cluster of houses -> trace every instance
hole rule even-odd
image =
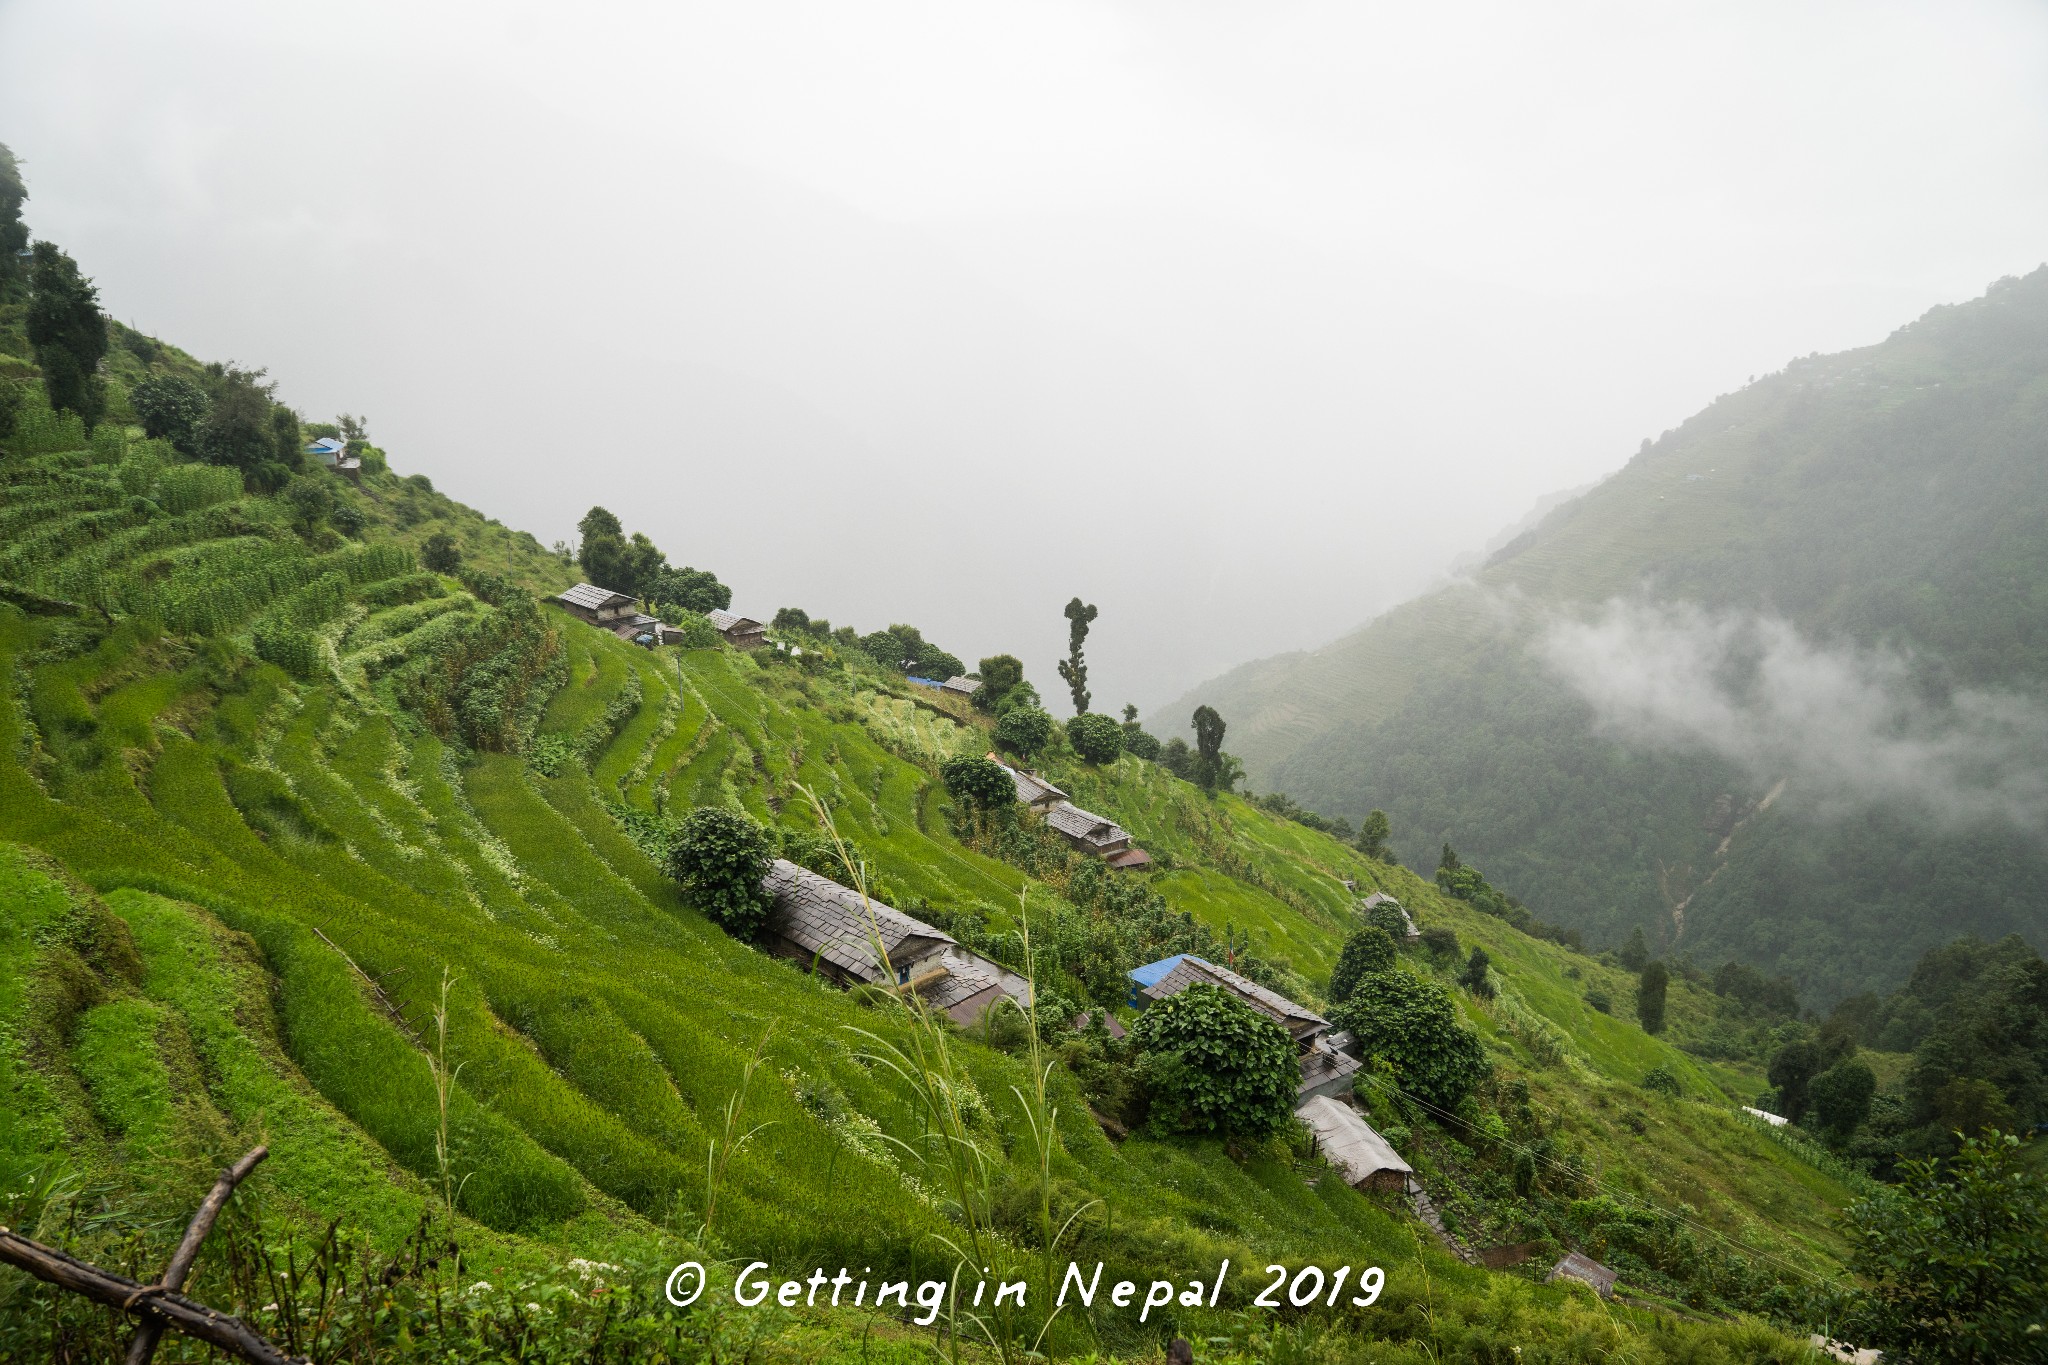
[[[638,600],[634,596],[581,582],[552,599],[572,615],[629,642],[646,647],[682,642],[681,631],[639,610]],[[766,626],[759,622],[721,609],[704,613],[705,618],[729,645],[742,649],[755,649],[766,643]]]
[[[1066,793],[1038,775],[1002,762],[993,750],[985,756],[1010,776],[1018,801],[1041,816],[1049,827],[1079,850],[1101,858],[1107,866],[1120,870],[1140,870],[1152,866],[1152,855],[1132,843],[1130,834],[1115,822],[1072,804]]]

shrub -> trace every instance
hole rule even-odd
[[[1349,999],[1363,978],[1372,974],[1394,971],[1396,966],[1396,951],[1393,942],[1381,927],[1369,925],[1348,937],[1332,973],[1328,1000],[1334,1005]]]
[[[1491,967],[1490,959],[1483,947],[1475,946],[1458,980],[1461,985],[1483,999],[1491,999],[1497,992],[1490,975]]]
[[[1643,1089],[1676,1098],[1683,1092],[1675,1075],[1666,1068],[1660,1066],[1652,1069],[1644,1075],[1640,1083]]]
[[[1432,958],[1441,962],[1455,962],[1462,952],[1462,946],[1454,930],[1442,926],[1433,926],[1421,931],[1420,944],[1424,952]]]
[[[1404,1088],[1439,1108],[1453,1109],[1486,1074],[1488,1067],[1479,1039],[1458,1021],[1456,1004],[1446,987],[1397,970],[1374,977],[1371,990],[1360,990],[1332,1011],[1332,1023],[1353,1032],[1366,1056],[1391,1062]]]
[[[1405,939],[1408,928],[1408,920],[1402,909],[1397,905],[1387,901],[1382,901],[1367,912],[1367,923],[1378,927],[1397,945]],[[1454,954],[1457,950],[1453,933],[1453,946],[1451,950]]]
[[[1123,750],[1125,737],[1122,726],[1109,715],[1089,712],[1078,715],[1066,722],[1066,733],[1077,754],[1091,764],[1114,763]]]
[[[673,619],[667,615],[662,618],[672,628],[671,633],[680,635],[679,647],[686,649],[705,649],[722,647],[725,639],[703,614],[685,611],[672,613]]]
[[[1653,1034],[1661,1032],[1664,1026],[1669,973],[1662,961],[1652,961],[1643,967],[1637,988],[1637,1012],[1639,1021],[1646,1032]]]
[[[1840,1062],[1812,1079],[1807,1089],[1812,1114],[1819,1129],[1831,1139],[1838,1142],[1846,1138],[1868,1117],[1876,1087],[1875,1075],[1866,1064],[1852,1058]]]
[[[983,757],[964,756],[947,761],[941,768],[941,776],[950,794],[957,800],[983,810],[999,810],[1016,804],[1015,786],[1006,772],[997,764]]]
[[[1612,1002],[1610,997],[1602,990],[1595,988],[1587,991],[1584,997],[1586,1004],[1591,1008],[1603,1014],[1612,1014]]]
[[[1217,987],[1202,982],[1151,1006],[1139,1018],[1133,1032],[1152,1078],[1153,1113],[1175,1129],[1262,1138],[1280,1130],[1291,1118],[1299,1076],[1294,1044],[1285,1029]]]
[[[446,532],[436,532],[425,540],[420,553],[420,561],[425,568],[435,573],[454,573],[461,564],[461,550],[452,535]]]
[[[1050,739],[1053,731],[1053,721],[1049,714],[1037,708],[1019,707],[1003,713],[995,728],[994,736],[998,744],[1028,760],[1042,750]]]
[[[693,811],[678,824],[675,845],[668,858],[667,871],[682,887],[686,901],[739,939],[752,939],[771,907],[771,898],[762,885],[772,858],[773,846],[766,831],[750,817],[727,809],[707,807]]]

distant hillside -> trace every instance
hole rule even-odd
[[[1326,648],[1249,664],[1192,692],[1173,712],[1216,705],[1253,780],[1335,817],[1389,811],[1395,849],[1427,873],[1447,840],[1546,918],[1615,942],[1640,924],[1656,943],[1706,963],[1732,957],[1793,973],[1813,1000],[1898,980],[1921,950],[1961,931],[2048,939],[2048,867],[2037,777],[2048,691],[2048,268],[1929,314],[1874,347],[1797,361],[1716,402],[1505,546],[1474,577],[1397,608]]]

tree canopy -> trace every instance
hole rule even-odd
[[[1098,607],[1086,604],[1076,595],[1062,611],[1069,623],[1069,655],[1058,666],[1058,674],[1068,686],[1076,715],[1087,713],[1091,698],[1087,685],[1087,669],[1084,653],[1084,647],[1091,623],[1098,616]]]
[[[1153,1091],[1153,1113],[1167,1128],[1256,1139],[1277,1131],[1291,1119],[1299,1077],[1294,1044],[1285,1029],[1213,984],[1199,983],[1146,1008],[1131,1032],[1146,1060]]]
[[[1397,956],[1395,943],[1381,928],[1369,925],[1351,934],[1345,943],[1330,977],[1329,1000],[1334,1005],[1348,1000],[1363,980],[1373,974],[1396,970]]]
[[[999,765],[983,757],[975,756],[961,756],[949,760],[941,766],[941,777],[949,792],[955,799],[984,811],[994,811],[1013,807],[1017,802],[1015,784]]]
[[[1076,753],[1091,764],[1113,763],[1124,750],[1125,732],[1113,717],[1098,713],[1087,712],[1072,718],[1066,723],[1066,733]]]
[[[1447,988],[1398,969],[1371,977],[1371,989],[1355,989],[1350,999],[1334,1007],[1330,1016],[1335,1026],[1353,1031],[1365,1056],[1391,1063],[1404,1089],[1443,1109],[1453,1109],[1490,1069],[1477,1036],[1459,1022],[1456,1004]]]
[[[755,936],[773,903],[763,884],[773,858],[773,844],[764,828],[744,814],[716,807],[696,808],[679,822],[667,864],[668,873],[681,885],[685,901],[725,928],[733,936],[747,941]]]
[[[72,258],[48,241],[34,245],[30,271],[30,300],[25,326],[52,407],[77,413],[89,428],[96,424],[106,403],[99,368],[109,344],[106,319],[99,309],[97,291],[91,280],[81,275]]]
[[[1050,739],[1053,731],[1053,721],[1049,714],[1036,707],[1012,707],[1002,713],[995,727],[994,737],[999,745],[1027,759],[1041,751]]]

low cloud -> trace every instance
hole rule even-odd
[[[1806,804],[1832,815],[1880,804],[1909,804],[1953,827],[2003,822],[2037,834],[2048,831],[2048,705],[2023,695],[1986,690],[1930,688],[1908,657],[1895,651],[1817,642],[1777,616],[1615,600],[1585,618],[1553,621],[1533,645],[1539,657],[1595,709],[1599,731],[1643,746],[1717,753],[1764,781],[1785,778]]]

